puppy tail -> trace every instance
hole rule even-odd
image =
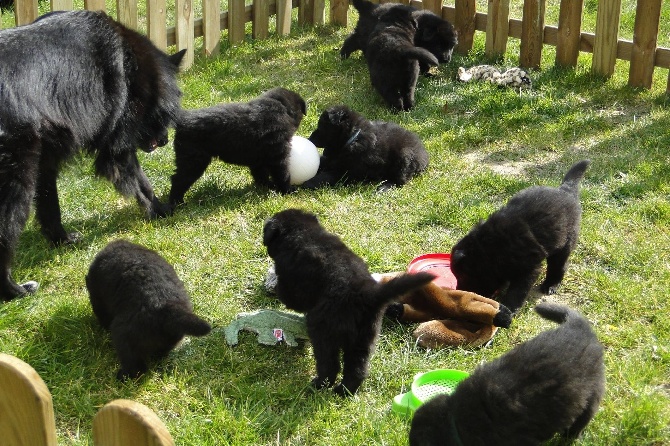
[[[535,306],[535,311],[544,318],[560,324],[567,323],[573,323],[590,325],[587,319],[583,317],[580,313],[572,309],[567,306],[551,302],[543,302]]]
[[[182,313],[175,318],[172,322],[177,330],[184,334],[195,336],[203,336],[207,334],[211,331],[211,324],[192,313]]]
[[[435,279],[435,276],[429,273],[419,272],[420,273],[408,274],[402,274],[385,283],[378,284],[375,296],[375,300],[379,305],[383,305],[398,298],[398,297],[415,289],[426,285]]]
[[[404,50],[404,56],[408,59],[415,59],[422,63],[428,65],[435,66],[439,65],[438,59],[429,51],[421,47],[412,47]]]
[[[591,163],[591,161],[587,159],[576,163],[570,169],[566,174],[560,187],[560,189],[567,192],[577,196],[579,191],[579,185],[584,176],[586,171]]]

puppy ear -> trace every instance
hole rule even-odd
[[[276,237],[280,231],[280,226],[278,222],[277,222],[275,218],[271,218],[266,221],[263,230],[263,245],[268,246]]]
[[[168,59],[174,66],[179,67],[180,64],[186,52],[186,48],[168,57]]]
[[[305,100],[301,98],[300,103],[302,114],[305,115],[307,114],[307,106]]]

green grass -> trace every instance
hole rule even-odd
[[[120,197],[108,183],[93,178],[90,158],[80,158],[63,171],[59,183],[65,226],[84,233],[84,241],[77,247],[50,248],[31,219],[22,236],[14,265],[15,280],[38,279],[42,286],[36,295],[0,305],[0,351],[21,357],[38,371],[53,394],[60,444],[91,444],[91,420],[98,408],[115,398],[130,398],[148,405],[164,421],[178,445],[404,445],[410,425],[389,412],[393,396],[406,390],[416,372],[445,367],[471,371],[482,361],[489,361],[553,325],[534,315],[531,298],[509,330],[501,330],[490,348],[427,350],[415,346],[410,328],[390,323],[384,325],[368,379],[355,397],[344,401],[326,392],[312,392],[307,385],[315,369],[309,342],[299,348],[258,346],[253,335],[242,333],[238,347],[227,347],[222,330],[238,312],[261,308],[283,308],[261,287],[270,261],[261,242],[263,220],[286,207],[300,207],[316,213],[328,230],[337,234],[377,272],[401,270],[419,253],[447,251],[473,224],[505,203],[516,191],[534,184],[557,185],[571,163],[587,157],[594,161],[582,186],[583,220],[581,238],[556,299],[580,310],[591,320],[606,349],[607,391],[602,407],[578,445],[670,445],[670,307],[668,296],[670,288],[670,99],[664,94],[668,70],[657,70],[652,91],[626,88],[628,64],[618,61],[614,77],[606,81],[590,74],[590,55],[582,55],[577,70],[553,69],[553,51],[546,46],[541,71],[532,73],[534,89],[521,93],[480,84],[455,83],[456,67],[485,63],[482,33],[477,34],[474,51],[419,82],[416,110],[396,115],[387,110],[370,86],[366,66],[360,55],[340,62],[337,51],[348,30],[324,26],[316,29],[295,28],[293,36],[224,47],[219,58],[202,60],[180,77],[185,108],[204,107],[218,102],[245,101],[276,85],[294,89],[307,98],[308,114],[297,133],[307,137],[315,127],[319,113],[328,106],[343,102],[372,119],[392,120],[420,134],[431,155],[430,170],[404,187],[380,195],[369,185],[281,195],[254,187],[247,170],[215,161],[187,195],[187,204],[170,218],[147,222],[134,202]],[[92,316],[83,278],[94,255],[111,240],[123,237],[156,250],[173,265],[191,293],[196,311],[215,325],[212,335],[188,340],[142,379],[121,384],[114,379],[118,363],[110,341]],[[170,145],[150,155],[140,153],[140,160],[160,196],[166,196],[174,162]],[[519,42],[512,39],[505,65],[515,65]]]

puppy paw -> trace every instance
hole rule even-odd
[[[61,237],[55,238],[52,241],[55,246],[64,246],[77,244],[83,240],[83,235],[78,232],[70,232]]]
[[[172,215],[175,206],[170,204],[163,203],[156,199],[152,200],[152,206],[147,210],[148,218],[153,219],[166,217]]]
[[[351,397],[356,392],[352,392],[343,385],[339,384],[333,388],[333,392],[337,395],[341,397]]]
[[[325,378],[316,377],[312,379],[311,384],[314,388],[319,389],[324,389],[332,387],[333,383],[329,379]]]
[[[548,295],[552,295],[557,293],[557,291],[558,285],[549,285],[545,283],[541,284],[540,289],[541,293]]]
[[[35,281],[29,281],[19,285],[25,290],[26,294],[31,294],[35,293],[38,289],[39,287],[39,283]]]
[[[393,302],[387,306],[385,312],[385,316],[388,318],[399,321],[402,317],[404,313],[404,307],[402,303],[397,302]]]

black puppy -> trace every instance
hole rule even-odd
[[[412,17],[413,7],[401,5],[395,5],[379,17],[379,21],[370,35],[365,56],[367,62],[372,85],[377,90],[388,105],[395,110],[408,110],[413,109],[416,84],[418,79],[420,62],[429,66],[438,65],[438,60],[429,50],[413,45],[417,28],[416,20]]]
[[[428,50],[437,58],[440,63],[448,63],[451,59],[454,47],[458,44],[457,34],[451,23],[443,19],[431,11],[414,9],[412,14],[417,23],[417,31],[414,38],[414,45]],[[365,54],[370,36],[378,22],[380,16],[399,3],[376,4],[366,0],[353,0],[353,6],[357,9],[359,16],[357,23],[353,32],[346,38],[340,51],[341,57],[344,59],[349,57],[352,52],[360,50]],[[421,73],[427,72],[428,66],[421,63]]]
[[[575,311],[564,306],[550,303],[541,303],[535,309],[542,317],[563,324],[557,328],[547,331],[513,349],[496,360],[480,366],[465,380],[459,384],[453,394],[436,396],[421,406],[414,415],[409,436],[411,446],[466,445],[491,445],[502,446],[539,445],[558,434],[567,439],[577,438],[597,412],[605,390],[603,349],[588,321]]]
[[[211,331],[210,324],[193,314],[190,298],[172,266],[155,252],[124,240],[118,240],[110,243],[97,254],[88,271],[86,283],[93,311],[101,325],[111,332],[111,337],[122,366],[117,374],[117,379],[135,378],[147,370],[147,359],[165,357],[185,335],[203,336]]]
[[[426,169],[429,161],[429,155],[418,136],[394,123],[379,121],[370,121],[360,114],[343,105],[328,108],[320,116],[317,127],[308,139],[317,146],[324,149],[317,175],[303,184],[303,187],[312,188],[333,184],[339,181],[350,182],[381,182],[381,190],[394,186],[401,186]]]
[[[402,275],[384,284],[380,284],[373,279],[364,261],[354,253],[335,235],[323,230],[315,215],[296,209],[289,209],[277,213],[265,222],[263,240],[270,256],[274,260],[277,279],[276,291],[279,299],[289,308],[306,314],[306,323],[316,362],[317,374],[312,383],[316,388],[332,387],[340,370],[340,353],[344,364],[341,383],[333,389],[339,395],[354,394],[368,374],[369,362],[380,330],[382,318],[386,305],[402,294],[429,283],[435,277],[427,273]]]
[[[542,293],[553,294],[566,273],[568,257],[577,244],[582,211],[579,199],[579,185],[590,163],[588,159],[572,165],[559,188],[536,186],[525,189],[513,196],[505,206],[494,213],[484,222],[480,222],[451,249],[451,269],[457,279],[457,288],[494,298],[515,312],[522,306],[531,288],[539,276],[543,260],[547,260],[546,277],[540,287]]]
[[[184,51],[169,57],[153,45],[148,38],[114,21],[103,12],[71,11],[49,13],[32,24],[0,31],[0,181],[0,300],[8,300],[35,290],[38,286],[34,281],[20,286],[11,279],[10,264],[21,233],[28,219],[31,203],[35,199],[36,217],[46,238],[54,244],[75,243],[81,236],[75,232],[67,233],[62,224],[57,185],[60,168],[83,148],[95,156],[95,173],[110,180],[122,195],[134,197],[149,217],[164,216],[170,209],[155,197],[152,187],[139,164],[136,153],[138,147],[147,152],[167,143],[167,128],[172,125],[180,106],[181,93],[176,82],[176,76]]]
[[[288,162],[292,138],[306,112],[306,103],[298,93],[282,88],[274,88],[247,103],[229,103],[202,109],[184,111],[177,124],[174,142],[176,170],[172,177],[172,183],[169,200],[172,205],[183,203],[184,195],[196,180],[200,178],[214,157],[225,162],[249,167],[252,175],[256,183],[285,193],[291,191]]]

